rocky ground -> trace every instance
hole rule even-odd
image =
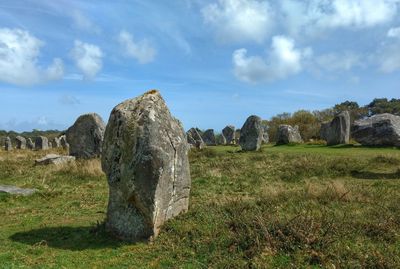
[[[279,268],[320,266],[330,268],[400,268],[400,205],[399,201],[400,185],[400,150],[392,148],[364,148],[351,146],[331,147],[320,145],[273,146],[265,144],[260,152],[239,152],[237,147],[226,146],[210,147],[201,151],[193,150],[190,155],[192,186],[189,212],[167,222],[154,242],[146,243],[126,244],[114,239],[104,231],[102,223],[105,216],[108,197],[107,180],[101,169],[99,160],[79,160],[61,165],[35,166],[33,161],[49,153],[66,154],[60,149],[37,152],[16,150],[12,152],[0,151],[0,185],[12,185],[24,188],[38,189],[32,196],[15,196],[0,192],[0,267],[55,268],[228,268]]]

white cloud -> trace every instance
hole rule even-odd
[[[71,55],[74,60],[77,67],[83,74],[84,79],[93,79],[96,75],[102,68],[102,60],[103,54],[101,50],[98,46],[91,44],[85,43],[79,40],[75,40],[74,47],[71,52]]]
[[[40,54],[40,50],[44,43],[26,31],[19,29],[0,28],[0,80],[9,83],[19,85],[32,85],[62,78],[64,72],[63,69],[63,64],[61,60],[57,58],[53,59],[53,63],[46,68],[42,68],[38,63],[38,58]]]
[[[272,18],[273,14],[271,7],[267,1],[251,0],[218,0],[218,3],[209,4],[202,9],[203,18],[205,23],[213,27],[216,31],[217,40],[221,42],[231,42],[254,41],[260,43],[266,39],[270,32],[273,22]]]
[[[346,51],[341,53],[329,53],[321,55],[315,58],[315,63],[318,69],[323,69],[327,71],[348,71],[355,67],[359,66],[363,66],[362,59],[361,55],[350,51]]]
[[[397,13],[399,0],[309,0],[301,2],[293,0],[281,0],[280,6],[283,17],[282,23],[286,25],[290,33],[298,33],[304,31],[308,33],[319,32],[326,29],[345,28],[353,28],[358,29],[371,27],[384,24],[393,20]]]
[[[155,58],[156,54],[156,50],[151,44],[148,40],[144,39],[139,41],[134,41],[133,36],[128,32],[123,30],[119,34],[118,41],[123,48],[126,55],[135,59],[140,63],[144,64],[152,62]]]
[[[71,17],[75,26],[76,27],[81,30],[98,34],[101,32],[101,29],[96,25],[86,16],[80,11],[78,10],[73,10],[70,14]]]
[[[312,55],[312,51],[310,48],[302,49],[296,49],[293,40],[284,36],[274,36],[272,40],[271,48],[266,58],[258,56],[247,56],[247,50],[242,48],[235,51],[232,58],[234,66],[234,73],[238,79],[243,81],[255,83],[255,82],[268,81],[283,79],[291,75],[299,73],[303,67],[301,62]]]
[[[393,28],[389,29],[388,33],[387,34],[388,37],[396,38],[400,38],[400,27],[395,27],[397,28]]]

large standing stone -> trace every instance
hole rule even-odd
[[[257,116],[251,115],[253,116],[248,117],[246,121],[242,127],[240,132],[240,136],[239,143],[243,151],[252,151],[259,150],[261,145],[263,132],[261,124],[261,120],[262,119]]]
[[[63,147],[63,149],[67,149],[68,151],[69,147],[69,143],[67,142],[66,135],[63,135],[59,137],[59,139],[61,147]]]
[[[223,136],[226,138],[226,144],[232,144],[234,143],[235,135],[235,127],[231,125],[227,125],[222,131]]]
[[[350,115],[348,111],[343,111],[334,117],[334,119],[328,124],[324,124],[323,126],[324,130],[320,131],[325,137],[328,145],[348,144],[349,143],[350,133]]]
[[[33,150],[35,147],[35,145],[31,138],[27,138],[27,148],[31,150]]]
[[[388,113],[380,114],[368,118],[355,121],[352,130],[352,137],[358,142],[363,145],[370,146],[400,146],[400,116],[396,116]]]
[[[35,150],[47,150],[49,147],[48,138],[43,136],[39,136],[35,138]]]
[[[26,140],[25,138],[21,136],[17,136],[16,139],[16,148],[19,149],[26,149]]]
[[[205,147],[205,144],[200,134],[197,130],[197,128],[192,128],[188,130],[186,134],[187,136],[187,142],[194,147],[201,149]]]
[[[216,144],[216,138],[213,129],[209,129],[205,131],[202,136],[204,143],[208,146],[215,146]]]
[[[277,136],[277,140],[276,144],[278,145],[282,144],[297,143],[302,143],[303,141],[302,139],[297,125],[293,127],[289,125],[280,125],[278,128]]]
[[[125,101],[114,108],[106,128],[103,146],[102,166],[107,176],[110,190],[106,222],[106,228],[121,238],[131,241],[153,238],[157,235],[162,224],[167,220],[179,214],[188,210],[190,189],[191,183],[188,156],[189,145],[186,141],[186,135],[179,121],[172,117],[164,101],[158,91],[152,90],[139,97]]]
[[[76,121],[66,132],[66,138],[69,144],[69,154],[78,158],[92,158],[101,156],[102,144],[104,136],[105,125],[102,119],[98,114],[94,113],[90,113],[79,116]]]
[[[4,141],[5,145],[4,147],[6,151],[10,151],[13,150],[12,143],[10,137],[6,137]]]

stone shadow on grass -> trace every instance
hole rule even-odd
[[[352,171],[351,173],[352,177],[359,179],[371,179],[371,180],[375,179],[379,180],[380,179],[400,179],[400,168],[397,172],[389,173],[380,173],[365,171]]]
[[[36,246],[45,245],[49,247],[68,250],[77,251],[88,249],[117,248],[128,243],[120,241],[108,233],[107,234],[102,226],[79,226],[77,227],[65,226],[63,227],[47,227],[38,229],[34,229],[29,231],[16,233],[10,237],[11,240],[29,245]]]

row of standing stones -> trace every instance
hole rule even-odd
[[[43,136],[38,136],[34,138],[34,142],[31,138],[26,138],[21,136],[17,136],[15,139],[16,144],[15,148],[18,149],[25,150],[23,149],[38,150],[46,150],[50,148],[58,148],[62,147],[66,149],[70,148],[69,147],[69,143],[68,145],[66,137],[67,136],[63,135],[59,137],[55,137],[51,142],[47,137]],[[10,151],[14,149],[10,137],[6,137],[4,141],[4,148],[6,151]]]
[[[344,111],[337,114],[332,121],[321,123],[320,137],[327,142],[328,146],[343,144],[348,144],[350,140],[350,136],[360,144],[366,146],[400,146],[400,117],[395,115],[385,113],[358,120],[351,124],[349,111]],[[187,133],[187,142],[193,147],[201,149],[206,146],[239,144],[244,151],[255,151],[260,149],[261,143],[268,143],[269,139],[266,127],[259,116],[249,116],[240,130],[231,125],[225,127],[220,135],[215,136],[213,129],[209,129],[204,132],[197,128],[191,128]],[[276,144],[279,145],[303,142],[298,126],[280,125],[277,131]]]
[[[108,178],[109,192],[109,199],[105,223],[106,229],[122,240],[132,241],[147,240],[157,236],[164,222],[188,210],[191,183],[188,154],[190,147],[202,148],[206,145],[227,144],[237,143],[246,151],[258,150],[262,142],[268,142],[268,136],[260,118],[256,116],[250,116],[239,131],[233,125],[223,128],[221,137],[216,137],[212,128],[203,133],[198,128],[191,128],[186,134],[180,121],[173,117],[158,91],[152,90],[139,97],[127,100],[115,107],[112,111],[106,126],[99,115],[93,113],[80,116],[66,133],[70,154],[78,158],[86,158],[101,157],[102,168]],[[363,145],[387,145],[400,146],[400,117],[388,114],[382,114],[354,122],[352,136]],[[350,130],[350,119],[348,111],[338,114],[331,122],[322,124],[321,134],[330,145],[348,143]],[[298,128],[282,124],[278,129],[277,145],[302,141]]]

